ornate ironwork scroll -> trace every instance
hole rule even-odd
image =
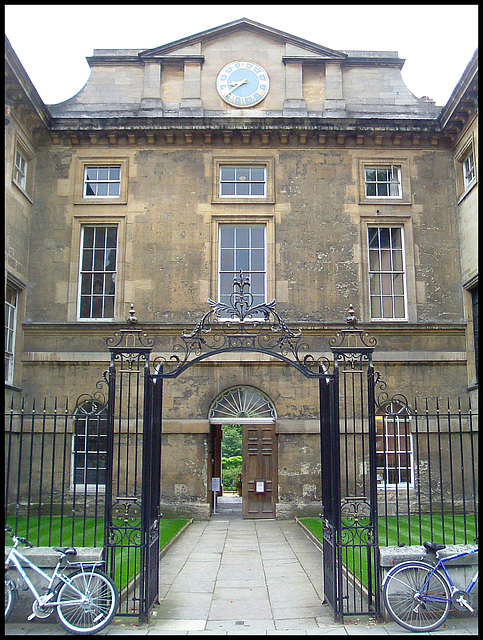
[[[162,377],[176,377],[191,365],[217,353],[232,351],[257,351],[274,356],[294,366],[307,377],[322,377],[327,374],[330,363],[326,357],[316,358],[312,355],[304,352],[308,351],[308,346],[302,339],[301,331],[292,331],[275,309],[276,301],[253,305],[253,296],[250,291],[250,278],[240,270],[239,275],[233,280],[233,292],[230,297],[230,304],[218,302],[208,299],[211,309],[203,315],[192,331],[183,331],[181,338],[182,342],[174,345],[172,357],[167,358],[160,356],[154,362],[155,366],[162,367]]]

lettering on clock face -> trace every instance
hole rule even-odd
[[[218,74],[216,84],[218,93],[224,101],[233,106],[240,108],[253,106],[261,102],[267,96],[269,89],[269,77],[266,71],[258,64],[245,61],[233,61],[225,66]]]

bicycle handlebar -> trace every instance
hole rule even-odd
[[[9,525],[5,525],[5,532],[9,533],[12,539],[16,540],[15,539],[24,544],[28,547],[32,548],[35,546],[29,542],[26,538],[20,537],[13,534],[13,529]]]

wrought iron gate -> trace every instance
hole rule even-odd
[[[191,332],[183,332],[170,357],[159,356],[150,363],[153,341],[135,327],[137,321],[132,307],[127,327],[107,341],[112,356],[109,372],[109,404],[108,479],[106,489],[105,551],[112,575],[121,572],[126,583],[122,596],[120,615],[136,615],[145,621],[158,596],[162,387],[164,379],[174,379],[194,364],[214,355],[230,352],[258,352],[275,357],[297,369],[306,377],[319,380],[323,515],[324,529],[324,586],[326,598],[336,618],[355,613],[380,615],[378,575],[377,512],[375,457],[374,376],[371,356],[376,341],[357,328],[352,305],[348,321],[349,328],[341,331],[330,341],[333,363],[325,356],[315,357],[308,353],[308,345],[302,341],[301,331],[293,332],[275,310],[276,301],[254,305],[248,277],[241,272],[235,280],[229,305],[209,300],[211,307]]]
[[[148,620],[150,609],[158,598],[161,437],[162,380],[154,380],[150,370],[150,357],[153,341],[135,327],[136,320],[132,307],[127,329],[123,329],[107,342],[111,355],[109,371],[108,419],[109,423],[107,448],[108,470],[105,501],[105,529],[104,548],[107,562],[111,575],[121,586],[121,599],[119,614],[138,616],[143,622]]]
[[[377,495],[374,374],[372,355],[376,340],[356,327],[356,319],[351,305],[347,321],[349,326],[329,341],[334,358],[333,378],[320,380],[322,495],[323,511],[323,536],[324,590],[325,596],[333,611],[335,619],[341,619],[344,615],[369,614],[380,616],[380,598],[377,515]]]

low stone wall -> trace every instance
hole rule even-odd
[[[436,563],[436,558],[434,554],[428,553],[423,546],[405,546],[403,547],[380,547],[380,564],[381,586],[387,574],[392,567],[403,562],[413,560],[419,560],[434,564]],[[453,582],[458,589],[465,589],[470,582],[478,566],[478,553],[452,561],[446,568]],[[449,545],[439,553],[441,558],[443,558],[470,550],[476,549],[478,545]],[[477,611],[478,605],[478,582],[471,592],[474,607]],[[385,619],[389,620],[389,618],[382,601],[382,613]],[[468,612],[457,612],[453,609],[451,614],[462,615],[472,615]]]
[[[32,612],[32,606],[34,598],[30,590],[17,570],[10,568],[8,573],[17,585],[19,598],[9,621],[13,623],[26,623],[28,617]],[[59,558],[59,553],[48,547],[22,548],[21,553],[34,563],[47,574],[51,576]],[[102,547],[84,548],[77,548],[77,555],[68,557],[71,562],[94,562],[102,561]],[[32,582],[41,595],[46,592],[41,588],[48,584],[30,569],[24,566],[25,571]],[[51,624],[56,622],[55,610],[47,619],[34,618],[36,622],[46,622]],[[5,559],[11,548],[5,546]]]

